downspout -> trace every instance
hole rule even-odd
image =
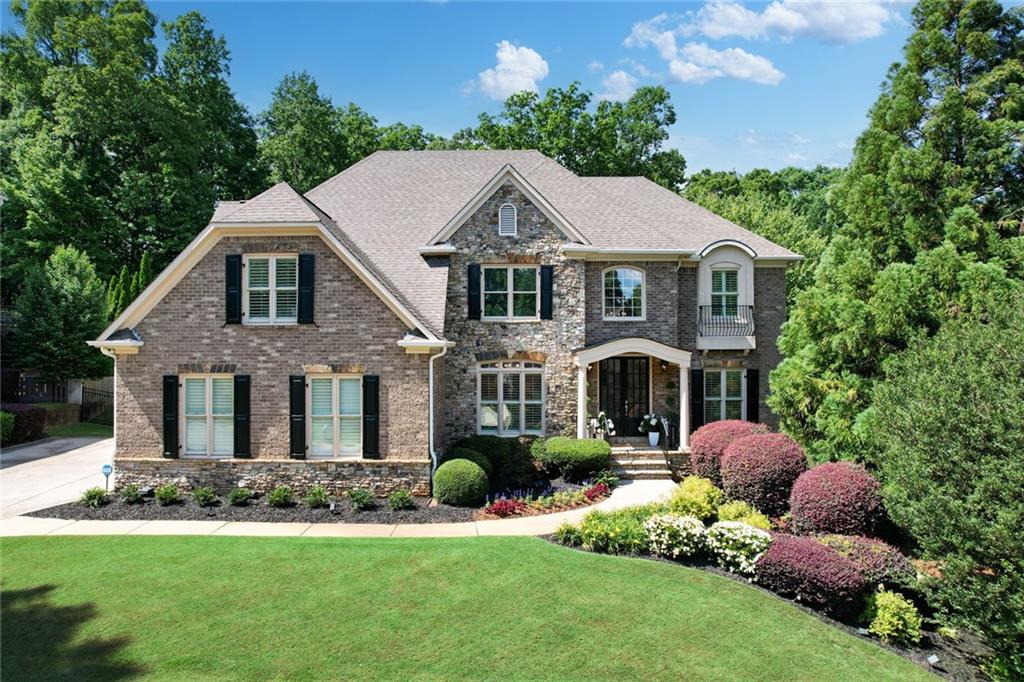
[[[440,353],[430,356],[428,360],[428,390],[429,394],[428,421],[428,441],[429,453],[431,460],[431,486],[432,484],[432,477],[438,466],[438,456],[435,450],[434,425],[434,360],[443,357],[447,351],[447,344],[442,349]]]

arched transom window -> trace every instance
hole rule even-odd
[[[643,270],[629,267],[613,267],[605,270],[603,274],[603,317],[607,320],[641,320],[645,318],[645,274]]]
[[[509,435],[544,433],[544,407],[545,395],[542,363],[515,361],[481,363],[478,374],[478,432],[482,434]]]

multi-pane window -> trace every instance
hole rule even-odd
[[[184,438],[184,454],[196,456],[232,456],[234,449],[234,379],[230,376],[185,376],[182,381],[183,399],[181,400]]]
[[[712,280],[711,295],[712,317],[736,317],[738,305],[738,270],[729,269],[727,270],[713,270],[711,274]]]
[[[538,303],[539,299],[538,290],[539,279],[537,266],[486,266],[482,267],[483,315],[484,319],[535,319],[539,316]]]
[[[704,423],[721,420],[730,419],[738,420],[745,418],[744,383],[743,370],[704,370]]]
[[[307,379],[309,426],[309,453],[312,458],[328,458],[360,455],[362,451],[362,384],[360,376],[314,376]]]
[[[479,371],[478,431],[483,434],[512,435],[527,433],[543,434],[544,425],[544,397],[543,364],[532,362],[505,361],[482,364]]]
[[[626,320],[644,318],[644,272],[636,268],[610,268],[604,272],[603,289],[603,318],[608,319]]]
[[[245,322],[252,324],[285,324],[297,322],[298,289],[298,260],[296,256],[247,256],[245,260]]]

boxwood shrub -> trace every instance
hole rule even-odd
[[[0,444],[7,444],[11,442],[14,431],[15,420],[15,416],[13,413],[6,411],[2,411],[0,414]]]
[[[516,445],[515,438],[506,438],[490,435],[475,435],[462,439],[454,444],[452,448],[466,448],[483,454],[491,464],[493,474],[498,473],[512,456]]]
[[[805,472],[798,477],[793,487],[790,499],[790,508],[794,532],[802,534],[832,533],[854,535],[872,535],[880,522],[883,514],[879,483],[861,466],[848,462],[830,462],[815,467]]]
[[[471,461],[463,459],[457,459],[443,463],[434,474],[434,496],[439,502],[455,506],[476,506],[483,502],[488,490],[488,482],[486,473],[479,465]]]
[[[787,435],[766,433],[737,438],[725,450],[721,459],[721,475],[724,491],[729,498],[745,501],[770,516],[780,516],[786,512],[792,487],[796,480],[806,469],[806,456],[800,445]]]
[[[535,457],[539,456],[541,462],[544,466],[555,470],[567,479],[579,480],[608,468],[611,461],[611,446],[606,441],[599,439],[580,439],[562,436],[556,436],[546,440],[541,448],[533,448]]]
[[[460,447],[450,449],[446,454],[445,461],[449,461],[457,459],[462,459],[472,461],[482,468],[490,480],[493,472],[493,467],[490,460],[482,453],[468,448]]]
[[[756,562],[755,573],[757,582],[766,588],[784,596],[794,597],[807,606],[821,610],[836,618],[849,620],[860,613],[863,595],[867,584],[854,564],[833,549],[822,544],[814,538],[780,534],[776,534],[769,548]]]
[[[690,441],[692,470],[695,475],[709,479],[717,485],[721,485],[720,470],[720,461],[725,450],[736,439],[750,435],[768,433],[768,429],[764,424],[735,420],[724,420],[710,423],[699,428],[692,434]]]
[[[4,412],[14,414],[14,424],[10,436],[10,440],[4,443],[8,445],[34,440],[41,437],[45,427],[46,417],[46,410],[36,405],[16,403],[4,403],[0,408]]]

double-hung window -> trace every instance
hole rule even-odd
[[[362,453],[362,381],[361,376],[335,375],[307,377],[307,411],[309,415],[309,453],[311,458],[357,457]]]
[[[738,309],[738,270],[732,269],[712,270],[711,275],[712,280],[711,295],[712,316],[718,318],[736,318]]]
[[[728,419],[734,420],[745,419],[745,386],[743,370],[704,370],[704,423]]]
[[[479,371],[478,406],[478,432],[482,434],[512,435],[523,434],[544,434],[544,394],[543,365],[535,362],[504,361],[481,364]]]
[[[638,269],[626,267],[605,269],[603,279],[603,318],[607,320],[645,320],[644,305],[644,272]]]
[[[484,319],[539,319],[539,279],[537,265],[482,266],[483,315]]]
[[[298,260],[296,255],[279,256],[261,255],[249,255],[245,257],[244,296],[245,323],[250,324],[297,324],[298,302]]]
[[[234,378],[230,376],[187,375],[182,377],[183,400],[181,400],[184,438],[184,456],[232,456],[234,451]]]

